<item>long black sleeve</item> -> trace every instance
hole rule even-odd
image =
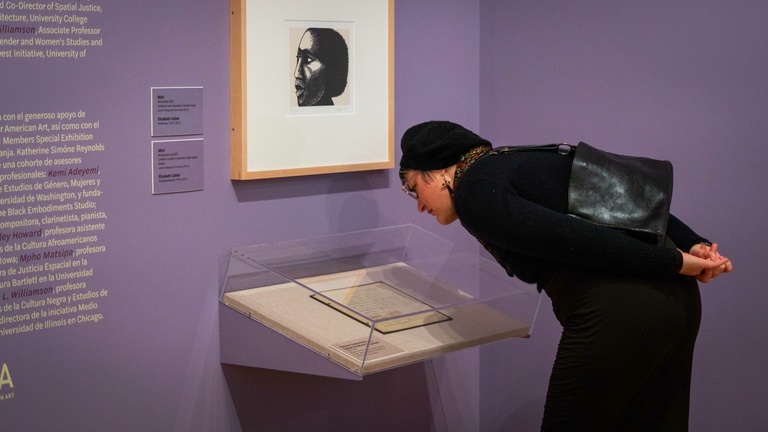
[[[696,244],[704,242],[709,242],[706,238],[702,237],[696,233],[689,227],[679,219],[672,214],[670,216],[667,226],[667,234],[674,243],[682,250],[687,252]]]

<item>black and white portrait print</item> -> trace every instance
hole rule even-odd
[[[290,44],[294,55],[292,75],[293,86],[290,107],[311,107],[349,105],[350,98],[348,89],[349,83],[350,58],[349,51],[349,30],[319,27],[291,28]]]

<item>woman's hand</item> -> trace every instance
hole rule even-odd
[[[690,249],[689,254],[681,251],[683,258],[683,265],[679,273],[682,274],[696,277],[699,282],[706,283],[723,273],[727,273],[733,270],[732,264],[728,258],[721,256],[717,250],[717,244],[708,245],[706,244],[697,244]]]

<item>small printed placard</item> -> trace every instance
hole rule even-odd
[[[204,186],[204,156],[202,139],[152,141],[152,194],[161,194],[202,190]]]
[[[152,107],[152,126],[151,135],[155,137],[164,136],[199,135],[203,134],[203,87],[151,87]]]
[[[330,345],[334,349],[360,362],[366,361],[379,360],[388,357],[404,353],[405,351],[379,337],[374,336],[369,340],[364,338],[362,339],[352,340]]]

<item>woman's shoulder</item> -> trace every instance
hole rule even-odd
[[[566,198],[572,162],[572,156],[558,154],[557,152],[520,152],[507,154],[489,155],[476,161],[463,175],[456,186],[455,201],[459,202],[457,206],[465,202],[476,203],[481,200],[498,200],[506,196],[518,196],[554,209],[561,209]]]
[[[510,186],[510,182],[516,170],[509,162],[504,155],[488,155],[474,162],[462,175],[455,185],[454,194],[454,202],[457,207],[467,203],[476,203],[486,201],[498,195],[499,191]]]

